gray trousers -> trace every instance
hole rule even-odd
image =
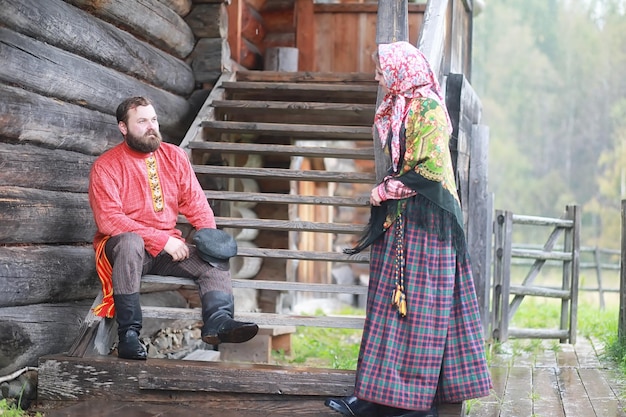
[[[138,234],[129,232],[111,237],[106,243],[105,250],[108,259],[112,266],[112,280],[114,294],[131,294],[139,292],[141,277],[146,274],[175,276],[195,279],[199,287],[200,297],[210,291],[216,291],[232,293],[231,275],[229,271],[224,271],[214,268],[200,258],[194,245],[189,247],[189,258],[177,262],[173,261],[171,256],[163,251],[155,257],[151,256],[145,249],[143,240]]]

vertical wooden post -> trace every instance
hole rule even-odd
[[[228,42],[231,49],[231,59],[237,63],[241,63],[241,43],[242,21],[242,5],[245,0],[233,0],[228,7]]]
[[[603,288],[602,277],[601,254],[600,248],[596,246],[594,249],[594,257],[598,289],[600,310],[605,310],[604,292]]]
[[[296,46],[299,52],[299,56],[298,67],[300,71],[316,71],[315,54],[315,30],[316,32],[315,24],[314,5],[313,0],[296,0],[295,5],[295,26],[297,31],[296,36]]]
[[[467,225],[467,239],[470,256],[472,260],[472,269],[474,284],[476,290],[483,327],[483,334],[487,337],[489,330],[490,292],[491,276],[490,271],[491,263],[493,228],[493,200],[487,190],[488,182],[488,166],[489,130],[488,126],[473,125],[470,144],[469,188],[467,205],[469,221]]]
[[[399,41],[408,41],[408,0],[378,0],[376,44],[381,44]],[[385,176],[390,166],[390,160],[384,153],[378,133],[374,128],[374,140],[375,170],[377,182],[380,182]],[[377,100],[377,108],[380,103],[384,94],[379,86]]]
[[[622,344],[626,336],[626,200],[621,200],[621,251],[620,274],[620,305],[619,310],[618,333],[618,339]]]
[[[508,211],[497,210],[495,214],[496,218],[496,224],[494,248],[495,251],[494,262],[493,314],[492,319],[493,325],[492,336],[495,340],[502,341],[506,341],[508,337],[509,305],[510,285],[510,273],[512,245],[512,240],[513,214]]]
[[[579,270],[580,230],[580,210],[579,206],[569,204],[566,208],[566,218],[573,221],[573,226],[570,230],[565,232],[565,252],[571,252],[572,256],[571,261],[564,262],[564,289],[570,289],[570,300],[562,300],[561,325],[561,329],[568,329],[568,343],[575,344],[576,340],[578,300]],[[560,338],[561,344],[567,341]]]

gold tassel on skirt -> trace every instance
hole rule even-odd
[[[406,295],[404,285],[404,266],[403,243],[403,219],[402,214],[399,214],[396,220],[396,254],[394,262],[395,262],[395,288],[392,295],[392,301],[391,305],[397,309],[400,316],[404,318],[407,314],[408,308]]]

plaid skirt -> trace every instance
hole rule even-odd
[[[403,216],[404,285],[408,304],[408,311],[405,317],[400,317],[396,308],[391,306],[392,294],[395,287],[396,225],[392,225],[371,247],[370,275],[366,317],[357,368],[355,394],[358,398],[394,407],[413,410],[427,410],[434,404],[460,402],[489,395],[491,380],[485,357],[481,322],[472,277],[469,256],[457,256],[452,241],[451,231],[447,238],[418,225],[416,221]]]

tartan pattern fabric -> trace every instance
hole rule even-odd
[[[414,410],[428,410],[433,403],[457,403],[465,400],[489,395],[491,381],[485,358],[481,324],[468,256],[457,259],[450,231],[447,239],[441,240],[436,234],[419,227],[408,215],[405,219],[404,244],[405,270],[405,285],[408,304],[408,315],[402,319],[390,304],[394,285],[394,227],[389,228],[372,246],[367,313],[358,364],[355,395],[362,399],[390,406]],[[436,221],[433,212],[431,220]]]

